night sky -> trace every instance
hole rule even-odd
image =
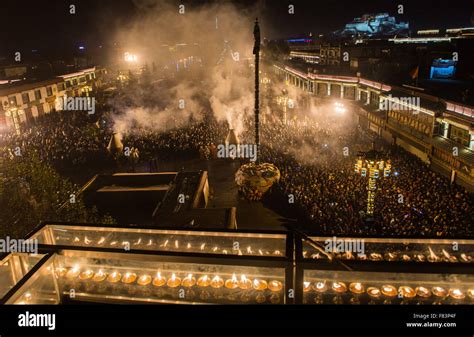
[[[115,29],[125,22],[139,16],[141,12],[153,7],[154,0],[76,0],[72,1],[42,0],[22,2],[14,0],[2,0],[2,20],[0,20],[0,55],[4,54],[16,49],[62,50],[76,48],[80,45],[93,46],[113,44],[110,37]],[[399,20],[409,22],[412,31],[426,28],[444,28],[474,26],[473,18],[474,0],[402,0],[397,1],[383,0],[341,1],[299,0],[284,1],[280,0],[246,0],[244,1],[231,1],[244,10],[249,11],[249,15],[258,15],[262,23],[262,36],[269,38],[277,38],[293,36],[311,32],[314,34],[325,33],[340,29],[354,18],[365,13],[388,12]],[[178,5],[182,3],[190,7],[203,5],[206,1],[202,0],[194,1],[190,0],[170,1]],[[396,14],[397,4],[404,4],[405,15]],[[75,4],[77,9],[76,15],[69,15],[68,10],[71,3]],[[291,2],[295,7],[295,15],[288,15],[288,6]]]

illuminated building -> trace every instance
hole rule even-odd
[[[326,65],[335,66],[340,65],[341,61],[342,51],[342,45],[338,43],[337,44],[331,43],[323,43],[325,44],[321,44],[320,51],[320,64],[322,65]]]
[[[10,129],[20,133],[20,124],[27,123],[42,115],[47,114],[56,109],[56,103],[59,98],[79,96],[88,96],[95,87],[101,86],[102,82],[101,78],[107,71],[103,68],[96,68],[94,67],[72,73],[65,74],[53,79],[32,82],[22,81],[0,84],[0,128]]]
[[[288,44],[290,51],[311,52],[318,50],[318,46],[315,39],[314,40],[312,36],[309,37],[293,38],[286,40],[287,44]]]
[[[389,13],[380,13],[378,14],[364,14],[363,16],[356,18],[351,22],[345,25],[345,28],[339,31],[335,32],[336,35],[341,36],[354,37],[395,36],[407,36],[409,32],[409,24],[404,22],[397,23],[395,17],[389,16]]]
[[[60,92],[64,91],[67,97],[84,95],[88,96],[92,90],[94,85],[101,86],[100,77],[106,73],[106,69],[93,67],[75,72],[62,75],[58,76],[64,81],[57,86]]]
[[[58,86],[61,82],[60,78],[50,80],[21,84],[21,82],[0,86],[0,116],[4,117],[4,127],[8,129],[20,132],[20,125],[31,121],[32,119],[48,113],[55,109],[55,103],[57,96],[63,96],[59,93]]]
[[[434,170],[443,174],[455,182],[473,191],[474,185],[474,107],[447,99],[425,93],[421,93],[413,88],[390,85],[360,77],[310,73],[286,66],[274,65],[273,69],[277,77],[289,84],[322,99],[335,98],[353,102],[352,109],[357,116],[359,125],[365,129],[370,129],[389,142],[400,146],[409,152],[417,156]],[[403,98],[397,104],[389,105],[387,109],[380,109],[383,100],[393,100],[397,98]],[[419,105],[412,102],[402,102],[405,97],[419,97]]]
[[[290,60],[293,59],[300,59],[306,62],[307,63],[315,64],[319,64],[320,62],[320,57],[319,53],[307,52],[301,51],[303,52],[297,51],[290,51]]]

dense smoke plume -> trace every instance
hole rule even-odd
[[[155,63],[159,73],[167,74],[169,81],[162,85],[155,83],[146,88],[138,88],[127,92],[126,99],[116,99],[111,103],[120,114],[115,119],[115,130],[122,133],[133,133],[142,128],[158,132],[162,132],[174,126],[181,126],[191,119],[200,120],[202,112],[211,109],[217,121],[227,121],[230,127],[241,133],[243,126],[242,122],[244,114],[253,111],[254,92],[252,70],[248,65],[253,62],[252,48],[253,44],[253,23],[255,16],[251,13],[251,9],[240,9],[229,3],[206,4],[199,6],[194,6],[161,0],[153,1],[135,1],[140,11],[138,17],[129,22],[124,23],[118,30],[116,39],[123,48],[138,55],[139,65]],[[176,61],[187,59],[186,69],[183,62],[176,66]],[[182,99],[186,108],[180,110],[179,103]]]
[[[318,164],[327,163],[333,158],[345,158],[344,152],[353,157],[359,150],[368,150],[365,148],[356,146],[347,142],[348,136],[357,133],[356,115],[351,104],[335,97],[328,99],[324,99],[295,86],[287,84],[283,81],[277,81],[270,86],[270,96],[275,99],[287,97],[286,109],[280,99],[280,106],[276,109],[281,111],[286,110],[285,126],[278,126],[278,122],[275,130],[264,133],[268,137],[262,137],[262,144],[271,146],[279,151],[290,155],[303,164]],[[267,116],[271,117],[276,113],[267,107]],[[282,137],[281,133],[287,133],[289,137]],[[275,128],[275,124],[263,127]],[[292,104],[287,103],[291,100]]]

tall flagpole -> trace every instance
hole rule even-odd
[[[262,199],[264,195],[273,184],[274,183],[280,180],[281,173],[275,165],[270,163],[260,163],[259,136],[259,63],[260,41],[260,30],[257,17],[255,21],[254,30],[254,38],[255,42],[253,52],[255,56],[255,130],[255,135],[256,157],[255,163],[251,162],[243,165],[238,169],[235,175],[235,180],[240,192],[249,200],[257,201]]]
[[[254,107],[255,113],[255,134],[256,154],[256,158],[257,158],[256,162],[259,163],[260,156],[259,155],[259,146],[260,148],[259,139],[259,64],[260,42],[260,30],[258,21],[258,17],[255,21],[254,30],[253,32],[255,41],[254,46],[253,53],[255,56],[255,109]]]

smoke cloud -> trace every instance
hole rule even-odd
[[[163,82],[152,83],[149,87],[138,86],[129,89],[125,96],[115,99],[111,103],[118,114],[114,115],[115,131],[122,133],[133,133],[143,129],[159,132],[164,132],[171,128],[185,125],[191,120],[201,120],[203,112],[211,111],[218,121],[224,121],[239,134],[243,131],[243,121],[245,114],[253,111],[254,92],[253,81],[253,54],[253,24],[254,16],[249,8],[241,9],[230,3],[205,4],[197,6],[180,4],[175,1],[155,1],[148,0],[134,2],[139,12],[130,22],[121,23],[116,33],[116,39],[124,51],[138,55],[138,64],[155,64],[159,74],[164,76]],[[180,102],[184,102],[184,108],[180,109]]]

